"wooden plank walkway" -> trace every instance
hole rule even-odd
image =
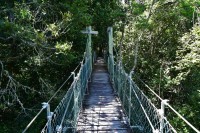
[[[89,83],[89,88],[88,92],[89,92],[85,97],[84,101],[83,102],[83,108],[80,113],[77,125],[77,132],[80,133],[131,133],[130,129],[128,125],[127,118],[124,113],[121,104],[118,99],[116,94],[115,94],[111,84],[110,81],[108,72],[105,64],[103,61],[103,59],[99,58],[95,64],[91,79],[91,83]]]

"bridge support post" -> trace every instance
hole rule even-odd
[[[160,133],[163,133],[164,125],[164,119],[165,109],[165,105],[169,103],[166,103],[169,101],[165,99],[166,100],[162,100],[161,103],[161,109],[159,110],[160,118]]]
[[[131,109],[132,101],[131,103],[132,97],[132,81],[131,83],[132,79],[132,75],[134,72],[135,71],[131,71],[129,75],[129,125],[131,122]]]
[[[108,27],[107,32],[108,32],[109,40],[109,49],[108,64],[109,70],[111,77],[112,82],[114,82],[114,65],[113,50],[113,28],[112,27]]]
[[[52,133],[51,121],[53,113],[54,112],[50,112],[50,107],[49,103],[43,102],[45,103],[42,103],[43,106],[42,107],[47,109],[47,133]]]
[[[81,31],[81,33],[86,34],[88,35],[86,47],[86,58],[89,58],[91,61],[90,62],[91,64],[90,69],[92,69],[92,43],[91,35],[94,34],[98,34],[98,31],[92,31],[92,30],[91,26],[86,27],[86,30],[85,31]]]

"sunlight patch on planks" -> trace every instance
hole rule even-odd
[[[104,62],[100,57],[95,64],[91,79],[91,81],[89,84],[89,91],[85,98],[83,102],[83,108],[80,113],[77,125],[77,133],[125,133],[129,133],[131,132],[127,120],[127,116],[125,115],[120,102],[119,101],[117,96],[114,92],[114,91],[110,82],[109,75]]]

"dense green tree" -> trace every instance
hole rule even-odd
[[[86,37],[79,31],[84,30],[86,26],[92,25],[94,29],[99,31],[100,35],[94,42],[94,49],[98,49],[95,47],[101,47],[102,51],[107,41],[106,39],[107,35],[106,33],[107,27],[113,25],[122,18],[123,13],[118,1],[115,0],[106,2],[89,0],[75,0],[71,1],[61,0],[9,0],[9,1],[0,1],[0,69],[0,87],[1,91],[0,98],[0,112],[5,115],[0,115],[0,128],[2,132],[16,132],[23,129],[30,119],[40,107],[42,102],[47,101],[54,93],[59,86],[70,73],[79,63],[82,60],[85,49]],[[41,127],[39,124],[44,123],[45,119],[38,123],[37,127]],[[31,132],[37,132],[40,128],[36,128]],[[58,102],[62,95],[58,97]],[[54,103],[56,106],[56,98]],[[52,105],[52,110],[55,108]],[[66,89],[63,90],[65,93]]]
[[[107,45],[107,27],[114,26],[115,50],[115,59],[122,62],[127,72],[134,70],[139,77],[151,86],[161,97],[169,99],[176,109],[184,115],[197,127],[199,126],[199,110],[200,106],[198,102],[200,98],[199,81],[200,77],[199,68],[200,31],[199,27],[200,23],[200,2],[196,0],[132,0],[123,4],[118,0],[109,0],[105,1],[99,0],[4,0],[0,2],[0,101],[0,126],[1,132],[16,132],[24,128],[29,120],[41,106],[40,104],[48,99],[81,60],[85,50],[86,36],[79,32],[91,24],[93,29],[99,31],[99,35],[93,38],[93,49],[101,56],[106,53]],[[174,116],[171,121],[180,131],[185,124]],[[37,124],[36,132],[43,126],[44,120]],[[62,93],[55,100],[55,107],[57,103],[62,96]],[[187,126],[183,132],[192,132]],[[137,64],[134,58],[137,54]],[[20,122],[18,115],[22,118]],[[10,127],[14,123],[14,127]],[[64,88],[63,92],[67,91]]]
[[[197,101],[199,101],[199,84],[196,82],[199,81],[199,41],[198,24],[199,26],[198,20],[200,3],[194,0],[181,1],[173,1],[161,0],[159,1],[144,1],[140,3],[133,1],[131,6],[129,6],[126,13],[128,22],[124,31],[124,38],[118,31],[116,41],[118,49],[121,49],[122,53],[122,59],[126,69],[128,72],[133,68],[135,55],[138,54],[137,65],[135,72],[139,77],[147,83],[163,98],[169,99],[171,104],[175,106],[177,110],[193,123],[197,128],[199,124],[197,115],[199,112],[199,105]],[[176,116],[173,120],[169,116],[169,118],[178,130],[183,131],[183,126],[185,127],[183,132],[192,132],[184,123],[182,120],[178,120]],[[137,53],[134,49],[139,48]],[[152,99],[156,99],[153,96]]]

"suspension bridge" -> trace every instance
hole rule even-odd
[[[41,109],[24,130],[23,133],[27,132],[29,128],[45,109],[47,113],[47,123],[41,131],[41,133],[113,133],[175,133],[177,132],[169,122],[165,116],[165,107],[169,108],[189,126],[194,130],[194,132],[200,133],[196,128],[192,125],[171,106],[168,102],[168,100],[163,99],[145,84],[146,87],[151,91],[153,95],[161,101],[160,105],[160,109],[156,108],[149,98],[144,94],[132,79],[133,71],[126,73],[121,62],[115,62],[113,54],[113,31],[112,26],[108,28],[109,43],[108,52],[104,58],[96,57],[95,52],[92,52],[91,38],[92,34],[98,34],[97,30],[92,32],[91,25],[81,32],[87,35],[86,51],[85,54],[84,59],[80,64],[79,72],[76,75],[73,71],[68,79],[63,84],[53,95],[48,102],[44,102]],[[50,102],[67,82],[73,76],[73,81],[63,98],[52,113],[50,109]]]

